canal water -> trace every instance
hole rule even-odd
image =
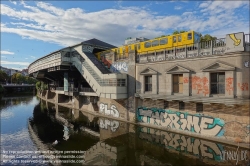
[[[95,116],[91,114],[55,105],[44,101],[34,96],[26,97],[2,97],[0,106],[1,116],[1,165],[133,165],[154,166],[162,165],[166,166],[197,165],[205,166],[210,165],[242,165],[247,166],[249,161],[247,154],[247,150],[240,148],[206,140],[194,138],[178,134],[135,125],[115,120]]]

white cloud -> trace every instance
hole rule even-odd
[[[8,1],[15,5],[18,3],[16,1],[12,1],[10,0]]]
[[[1,64],[6,65],[14,65],[27,66],[31,63],[29,62],[20,62],[6,61],[1,61]]]
[[[14,55],[14,52],[6,51],[1,51],[1,55]]]
[[[183,8],[180,6],[175,6],[174,8],[175,10],[179,10]]]
[[[201,32],[218,32],[218,30],[222,30],[226,32],[227,29],[239,31],[244,31],[249,25],[249,18],[244,17],[239,13],[234,13],[236,8],[237,9],[244,6],[247,2],[239,1],[222,2],[218,1],[201,2],[198,8],[191,12],[186,11],[179,15],[160,15],[142,7],[136,7],[132,6],[128,7],[122,7],[120,3],[118,9],[108,9],[92,12],[87,12],[79,8],[62,9],[45,2],[38,2],[35,7],[27,5],[23,2],[22,4],[24,9],[20,10],[12,8],[1,3],[1,14],[10,18],[12,22],[8,23],[1,23],[1,33],[13,33],[22,36],[24,39],[39,40],[47,42],[55,43],[62,46],[69,46],[91,38],[96,38],[106,42],[117,46],[123,44],[126,37],[140,37],[153,38],[165,34],[165,32],[175,29],[194,30]],[[181,6],[175,6],[175,9],[181,9]],[[234,29],[230,29],[230,27],[234,27]]]
[[[29,56],[33,59],[36,59],[36,57],[34,56]]]

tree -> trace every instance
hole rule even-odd
[[[218,38],[212,36],[208,34],[207,34],[203,36],[201,35],[203,34],[200,34],[201,40],[200,39],[201,42],[214,40]]]
[[[174,35],[186,32],[188,31],[182,30],[181,31],[175,30],[172,34]]]
[[[6,84],[6,82],[9,78],[9,77],[4,71],[0,70],[0,82],[5,82]]]

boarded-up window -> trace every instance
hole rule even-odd
[[[173,92],[176,93],[183,93],[183,74],[174,74],[173,77]]]

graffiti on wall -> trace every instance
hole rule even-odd
[[[224,121],[218,118],[208,117],[210,116],[204,116],[200,114],[191,115],[186,112],[177,112],[169,110],[160,109],[154,108],[149,109],[147,108],[140,107],[137,112],[138,116],[137,115],[139,122],[149,123],[153,125],[163,126],[164,127],[173,129],[177,129],[185,131],[193,132],[198,133],[204,135],[217,136],[219,137],[224,135],[224,132],[223,127],[225,123]]]
[[[115,120],[103,119],[99,119],[99,124],[100,128],[108,130],[110,128],[111,131],[114,132],[118,129],[116,128],[119,128],[119,122]]]
[[[128,70],[128,66],[126,62],[115,62],[117,63],[113,63],[110,68],[111,71],[114,72],[122,71],[127,72]]]
[[[248,83],[238,83],[238,87],[243,91],[248,91]]]
[[[204,96],[208,95],[209,94],[209,90],[208,86],[209,88],[208,79],[206,77],[202,77],[195,76],[191,77],[183,77],[183,83],[186,84],[184,83],[189,83],[189,80],[191,80],[192,89],[195,90],[197,90],[197,94],[204,94]]]
[[[110,109],[108,109],[108,104],[106,104],[100,103],[99,108],[99,112],[103,114],[108,115],[115,117],[120,117],[120,113],[118,111],[115,105],[112,104],[110,107]],[[110,126],[111,131],[114,132],[116,131],[119,126],[119,122],[115,120],[101,119],[99,120],[100,124],[100,128],[104,129],[108,129]]]
[[[99,112],[106,115],[110,115],[114,117],[119,117],[120,115],[115,105],[112,104],[109,110],[108,108],[108,104],[106,104],[100,103],[99,108]]]
[[[206,77],[202,77],[194,76],[195,77],[191,77],[192,81],[192,88],[193,90],[197,90],[197,94],[203,93],[204,95],[205,96],[209,94],[209,90],[208,86],[209,88],[208,83],[208,79]]]
[[[233,90],[233,85],[232,87],[233,82],[233,78],[229,77],[227,78],[226,79],[226,92],[227,90],[230,96],[231,94],[231,93]]]
[[[184,152],[188,152],[190,154],[197,155],[211,159],[216,160],[221,160],[221,154],[224,150],[222,145],[220,144],[215,143],[203,140],[193,138],[178,134],[165,131],[156,130],[156,129],[142,127],[140,130],[139,137],[141,139],[143,139],[156,144],[159,145],[164,145],[166,148]]]
[[[183,77],[183,83],[188,83],[189,82],[189,78],[187,77]]]

